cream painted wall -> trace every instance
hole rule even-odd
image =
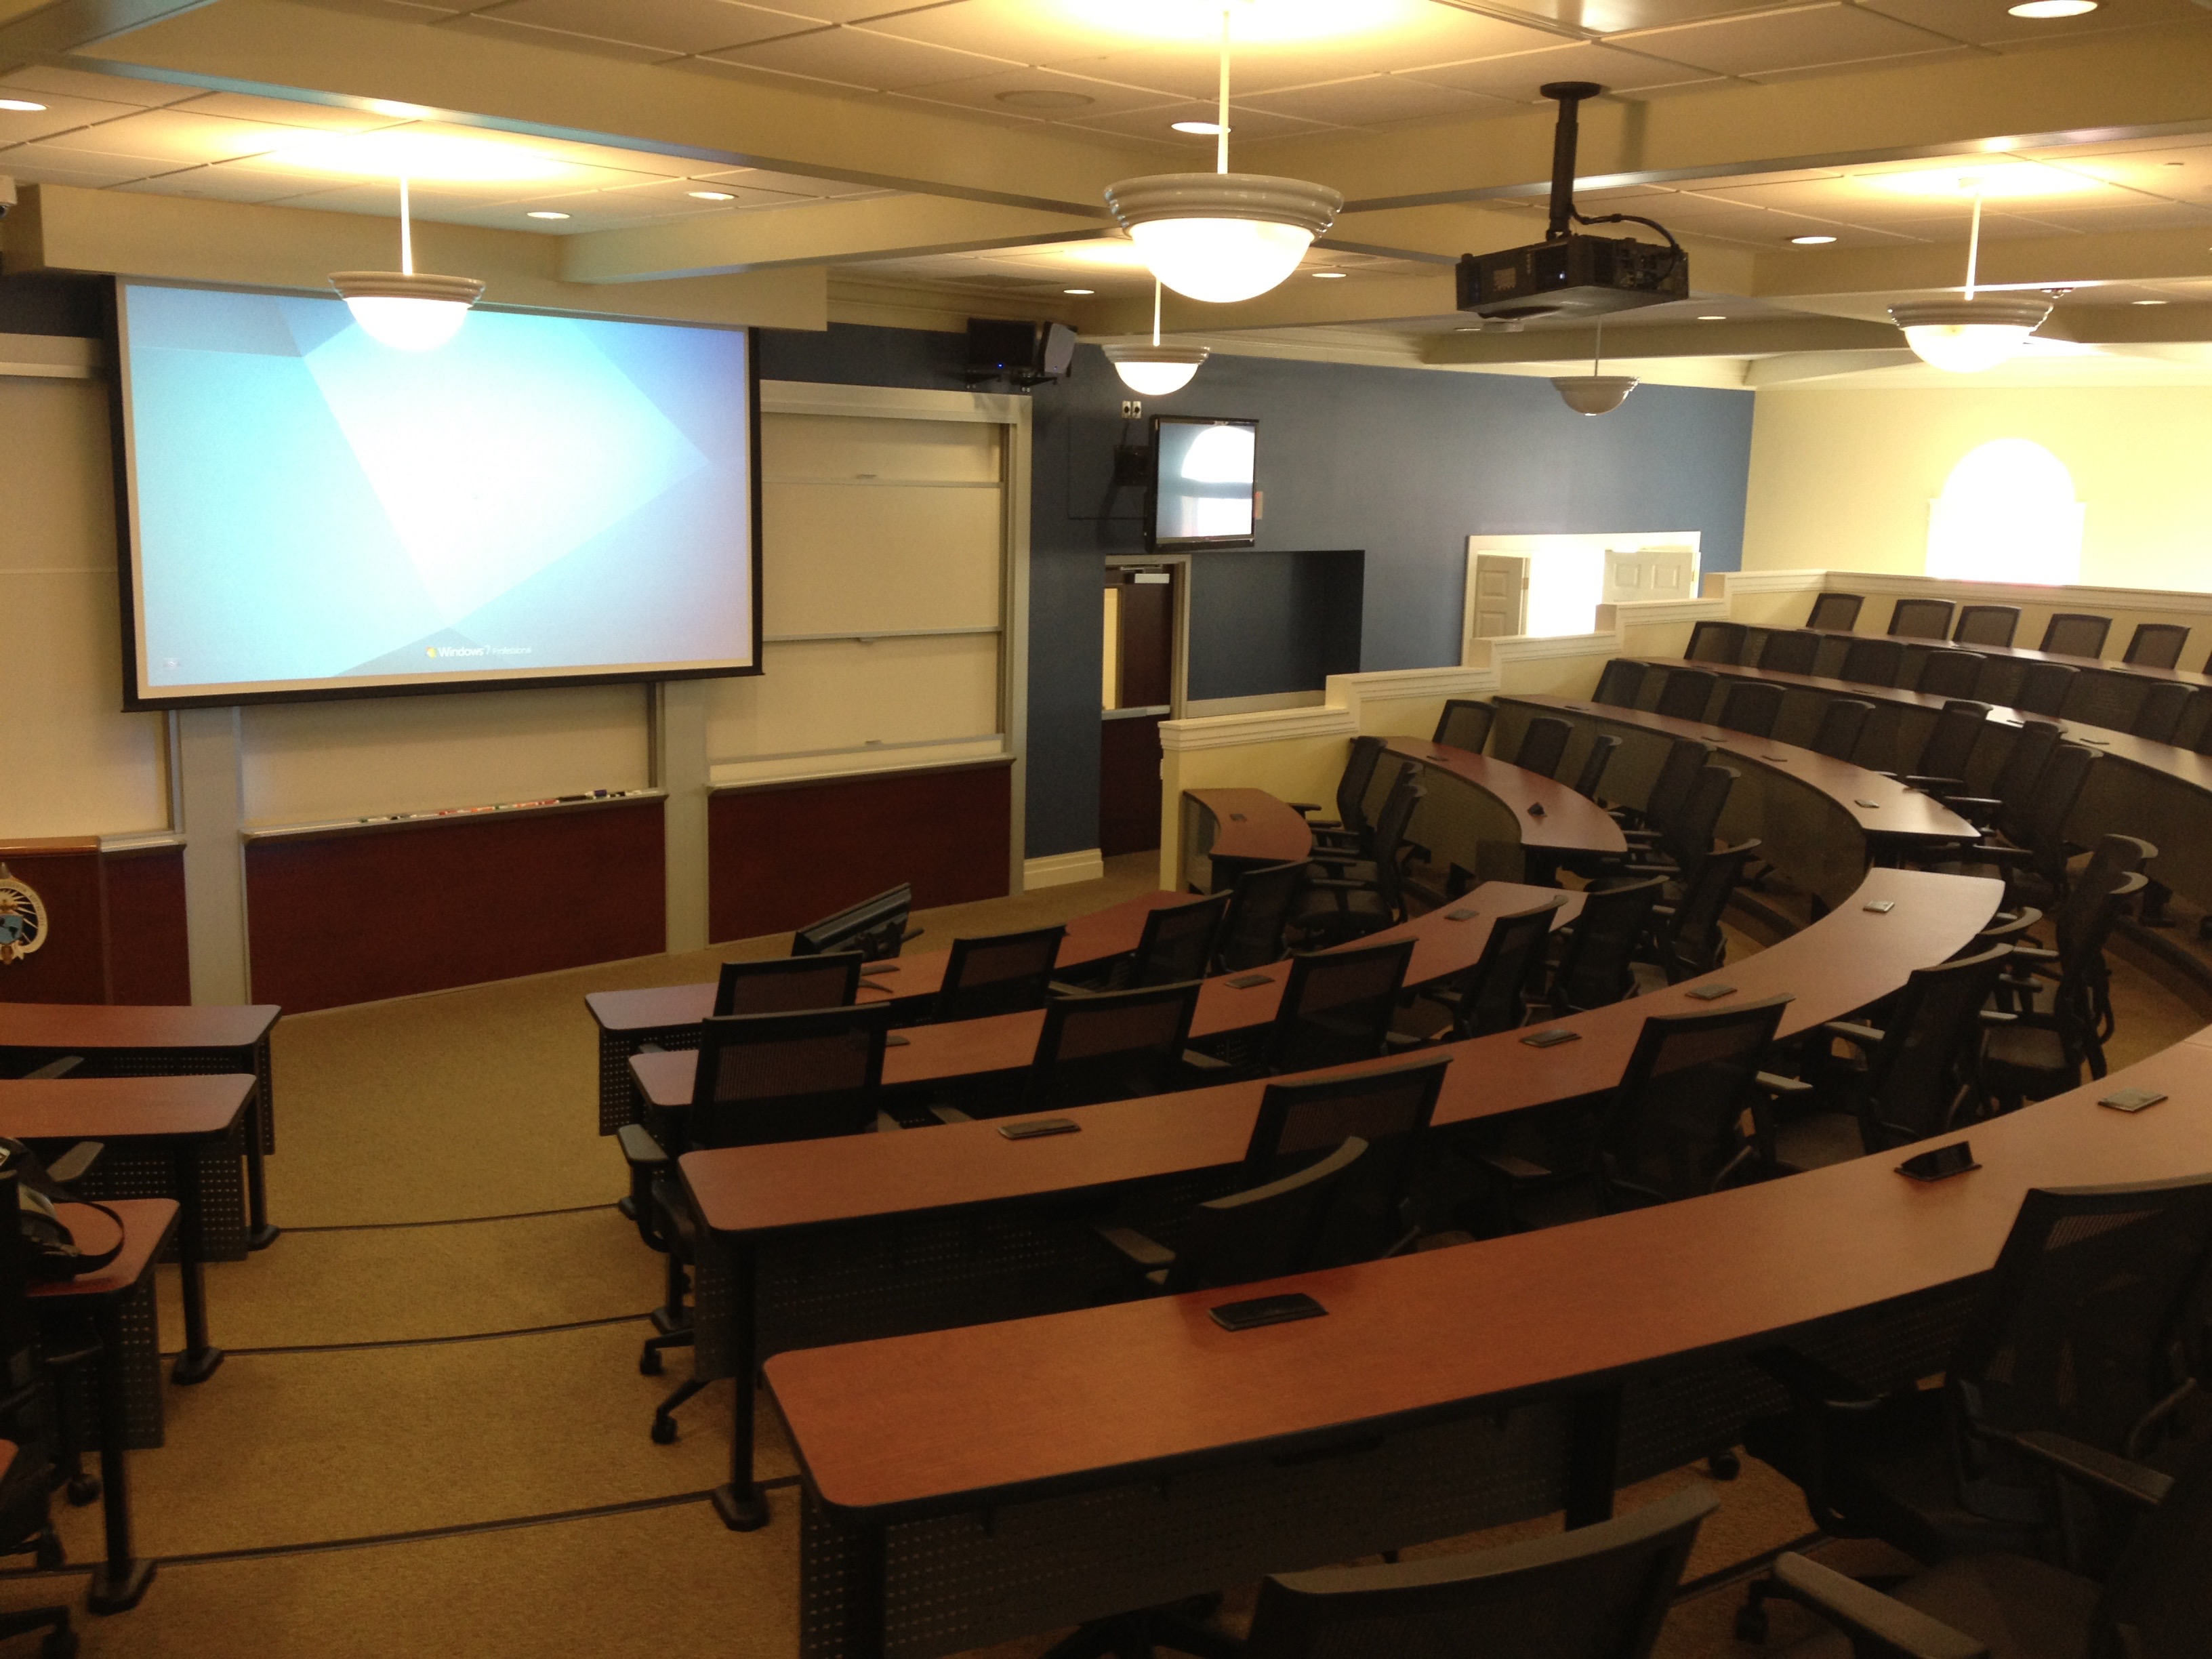
[[[1919,574],[1923,568],[1929,505],[1955,462],[1981,443],[2000,437],[2027,438],[2049,448],[2069,467],[2087,513],[2081,583],[2212,592],[2212,387],[1986,387],[1878,390],[1802,388],[1760,391],[1756,396],[1743,568],[1826,568]]]

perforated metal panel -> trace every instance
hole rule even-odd
[[[125,1443],[132,1450],[155,1449],[165,1443],[163,1385],[158,1332],[158,1312],[152,1275],[121,1301],[119,1310],[125,1406]],[[68,1390],[70,1405],[88,1463],[96,1467],[99,1423],[98,1358],[76,1367],[61,1379],[60,1389]],[[88,1311],[70,1310],[64,1303],[40,1304],[40,1326],[48,1332],[49,1350],[77,1347],[90,1322]]]
[[[202,1232],[201,1252],[203,1261],[241,1261],[247,1255],[247,1221],[240,1134],[196,1147]],[[182,1199],[173,1159],[165,1151],[140,1145],[110,1142],[91,1170],[73,1188],[86,1198],[100,1200],[143,1198]],[[189,1212],[163,1259],[178,1260],[185,1242],[184,1227],[190,1224]]]
[[[263,1155],[273,1155],[276,1150],[273,1091],[269,1042],[266,1037],[248,1049],[180,1048],[177,1049],[131,1048],[38,1051],[53,1058],[64,1052],[82,1054],[85,1064],[72,1075],[82,1078],[206,1075],[250,1072],[258,1079],[252,1110],[258,1110],[261,1127]]]
[[[699,1045],[699,1028],[696,1022],[690,1024],[611,1031],[602,1029],[599,1034],[599,1134],[611,1135],[639,1118],[641,1102],[628,1060],[649,1046],[665,1050],[696,1050]]]

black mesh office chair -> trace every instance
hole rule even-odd
[[[1855,684],[1893,688],[1898,684],[1906,657],[1906,647],[1901,641],[1891,638],[1855,637],[1848,646],[1837,677]]]
[[[2201,1659],[2212,1624],[2212,1448],[2191,1458],[2176,1478],[2130,1462],[2099,1456],[2059,1436],[2033,1431],[2021,1438],[2021,1453],[2041,1464],[2067,1489],[2141,1513],[2141,1520],[2102,1581],[2033,1558],[2003,1552],[1960,1557],[1918,1574],[1885,1595],[1793,1552],[1777,1559],[1774,1592],[1816,1612],[1833,1628],[1786,1650],[1781,1659]]]
[[[1875,712],[1873,703],[1856,699],[1837,697],[1826,701],[1809,747],[1825,756],[1848,762],[1854,760],[1864,732],[1866,722]]]
[[[1316,803],[1294,802],[1289,804],[1307,817],[1317,845],[1364,854],[1370,830],[1364,811],[1364,800],[1387,743],[1381,736],[1362,735],[1352,738],[1347,759],[1334,792],[1338,817],[1333,820],[1315,817],[1322,809]]]
[[[1496,918],[1480,959],[1446,984],[1418,992],[1419,999],[1443,1006],[1453,1017],[1449,1033],[1455,1041],[1517,1028],[1527,1018],[1528,993],[1545,956],[1558,903],[1550,902]]]
[[[91,1358],[98,1351],[95,1341],[60,1343],[52,1333],[42,1334],[31,1310],[21,1232],[13,1222],[18,1206],[17,1175],[0,1174],[0,1212],[11,1219],[0,1243],[0,1557],[31,1553],[39,1570],[52,1572],[64,1566],[65,1554],[48,1517],[49,1492],[64,1480],[64,1465],[57,1465],[52,1401],[72,1390],[54,1387],[57,1373]],[[78,1648],[68,1607],[50,1604],[0,1613],[0,1640],[40,1630],[46,1632],[39,1650],[43,1659],[70,1659]],[[71,1487],[72,1501],[88,1503],[99,1492],[96,1482]],[[73,1448],[64,1462],[74,1464]]]
[[[2033,902],[2039,896],[2063,896],[2069,884],[2069,862],[2073,847],[2065,836],[2066,823],[2097,758],[2096,751],[2081,744],[2063,741],[2053,743],[2022,810],[2016,816],[2001,808],[1996,824],[2002,840],[1987,837],[1963,853],[1958,863],[1937,866],[1946,872],[1996,877],[2008,882],[2007,904]]]
[[[864,965],[863,954],[856,951],[823,955],[725,963],[720,969],[713,1013],[717,1016],[792,1012],[852,1006],[855,1001]]]
[[[1047,1005],[1043,1026],[1016,1109],[1029,1114],[1171,1092],[1181,1081],[1184,1049],[1200,990],[1200,981],[1186,982],[1053,999]],[[942,1106],[933,1109],[942,1121],[959,1121],[964,1114]]]
[[[2024,714],[2053,717],[2060,715],[2078,677],[2077,670],[2065,665],[2052,663],[2028,663],[2021,672],[2017,690],[2014,692],[2012,707]]]
[[[1711,853],[1685,882],[1678,902],[1655,904],[1652,915],[1653,939],[1649,961],[1634,963],[1638,988],[1650,989],[1712,971],[1726,961],[1726,941],[1720,919],[1742,879],[1745,866],[1761,843],[1754,839]]]
[[[1887,634],[1893,637],[1942,641],[1948,636],[1955,608],[1952,601],[1925,598],[1899,598],[1894,604]]]
[[[1456,699],[1446,701],[1434,732],[1432,741],[1479,755],[1484,752],[1497,714],[1494,706],[1487,702]]]
[[[1601,733],[1594,736],[1573,785],[1576,793],[1595,803],[1599,799],[1599,791],[1613,756],[1621,745],[1621,739],[1615,735]]]
[[[2212,1176],[2139,1185],[2028,1191],[1936,1389],[1906,1388],[1881,1397],[1793,1348],[1770,1349],[1753,1358],[1789,1391],[1790,1409],[1747,1425],[1745,1448],[1801,1487],[1815,1524],[1833,1537],[1879,1537],[1923,1563],[1993,1549],[2056,1556],[2069,1547],[2063,1534],[2092,1517],[2060,1510],[2045,1469],[2019,1443],[2029,1433],[2057,1434],[2100,1454],[2154,1463],[2173,1455],[2174,1413],[2188,1398],[2189,1371],[2203,1353],[2203,1283],[2212,1253]],[[1756,1637],[1762,1622],[1753,1612],[1739,1628]],[[1771,1590],[1755,1582],[1750,1597],[1753,1609]]]
[[[2092,613],[2054,613],[2048,621],[2039,649],[2047,653],[2094,659],[2100,658],[2111,626],[2111,618]]]
[[[1382,1054],[1415,941],[1401,939],[1291,957],[1284,995],[1260,1048],[1259,1063],[1264,1072],[1278,1075],[1349,1063]]]
[[[1613,659],[1606,663],[1592,700],[1607,706],[1633,708],[1638,702],[1646,672],[1644,665],[1622,659]]]
[[[1633,875],[1662,874],[1683,880],[1690,879],[1714,847],[1719,818],[1723,812],[1738,775],[1733,769],[1711,764],[1699,768],[1680,810],[1672,814],[1649,846],[1634,850],[1626,869]]]
[[[1620,885],[1596,887],[1586,892],[1581,913],[1566,928],[1549,992],[1552,1006],[1560,1015],[1621,1001],[1635,986],[1631,961],[1651,922],[1653,907],[1662,899],[1665,878],[1655,877]]]
[[[2034,790],[2051,751],[2061,738],[2061,728],[2049,722],[2030,720],[2012,729],[2008,748],[1988,797],[1974,797],[1947,792],[1946,804],[1984,830],[1994,826],[2016,844],[2034,804]]]
[[[1574,730],[1568,721],[1550,716],[1532,717],[1524,730],[1512,764],[1550,779],[1555,776]]]
[[[1854,629],[1864,602],[1863,596],[1830,591],[1817,594],[1805,624],[1808,629],[1829,631],[1847,632]]]
[[[1766,632],[1756,664],[1760,670],[1811,676],[1816,665],[1822,636],[1809,629],[1778,629]]]
[[[1912,787],[1938,795],[1966,793],[1972,756],[1988,725],[1989,705],[1965,699],[1953,699],[1943,705],[1921,747],[1911,770],[1902,780]]]
[[[2185,709],[2195,692],[2184,682],[2160,680],[2147,684],[2129,727],[2130,734],[2157,743],[2173,743]]]
[[[1709,1194],[1769,1172],[1776,1166],[1769,1102],[1773,1092],[1802,1092],[1803,1085],[1760,1072],[1759,1062],[1773,1042],[1788,1000],[1778,998],[1710,1012],[1656,1016],[1646,1020],[1620,1085],[1603,1116],[1597,1176],[1599,1204],[1609,1212]],[[1748,1111],[1755,1127],[1747,1137],[1739,1125]]]
[[[1230,904],[1224,921],[1214,966],[1216,973],[1242,972],[1279,960],[1285,952],[1285,938],[1290,919],[1304,893],[1311,866],[1304,860],[1247,870],[1237,877],[1230,890]]]
[[[2106,942],[2125,906],[2148,887],[2148,877],[2131,872],[2100,896],[2062,938],[2053,982],[2008,975],[2003,985],[2019,999],[2013,1022],[1990,1032],[1984,1039],[1982,1068],[1989,1092],[2006,1109],[2078,1087],[2085,1064],[2093,1078],[2103,1078],[2107,1071],[2100,1008],[2107,972],[2103,956]]]
[[[1471,1553],[1376,1565],[1334,1568],[1272,1577],[1263,1581],[1243,1659],[1650,1659],[1704,1518],[1718,1505],[1711,1488],[1698,1485],[1601,1524]]]
[[[662,1115],[653,1128],[634,1122],[618,1130],[618,1144],[629,1168],[641,1234],[667,1257],[668,1292],[655,1320],[662,1332],[645,1340],[639,1369],[647,1376],[660,1374],[664,1350],[693,1346],[693,1334],[684,1303],[689,1269],[697,1260],[697,1225],[675,1164],[678,1158],[692,1150],[823,1138],[870,1132],[878,1127],[877,1103],[891,1009],[880,1004],[805,1012],[714,1017],[702,1022],[691,1104],[682,1115]],[[696,1376],[681,1385],[656,1409],[651,1431],[655,1443],[669,1443],[678,1437],[674,1411],[706,1384]]]
[[[2135,628],[2122,661],[2125,665],[2159,669],[2170,669],[2177,666],[2191,629],[2182,624],[2141,623]]]
[[[1212,970],[1234,900],[1234,891],[1224,891],[1149,912],[1135,952],[1116,963],[1107,978],[1107,988],[1117,990],[1173,984],[1206,977]]]
[[[2011,647],[2014,639],[2020,616],[2019,607],[1992,604],[1970,604],[1961,606],[1950,636],[1955,644]]]
[[[1687,661],[1735,665],[1741,662],[1749,629],[1744,624],[1715,620],[1705,620],[1695,623],[1684,657]]]
[[[1408,900],[1416,897],[1433,906],[1442,897],[1412,881],[1407,870],[1415,851],[1408,838],[1408,828],[1426,794],[1411,766],[1401,772],[1375,821],[1372,858],[1363,862],[1317,854],[1307,878],[1304,901],[1290,913],[1289,931],[1304,943],[1340,943],[1392,927],[1409,915]]]
[[[1920,674],[1914,688],[1920,695],[1963,699],[1972,695],[1987,658],[1978,652],[1945,649],[1930,651],[1923,654]]]
[[[1313,1266],[1325,1267],[1394,1255],[1413,1247],[1420,1231],[1412,1192],[1425,1150],[1423,1144],[1450,1059],[1444,1055],[1339,1078],[1271,1083],[1265,1092],[1247,1149],[1242,1180],[1255,1185],[1269,1184],[1298,1170],[1348,1139],[1358,1138],[1368,1150],[1339,1188],[1323,1238],[1311,1258]]]
[[[995,936],[954,939],[951,947],[943,981],[933,1004],[932,1020],[940,1024],[1039,1008],[1047,1001],[1054,966],[1066,928],[1056,926]]]
[[[2103,901],[2119,888],[2126,877],[2144,871],[2158,856],[2158,848],[2137,837],[2108,835],[2101,837],[2053,912],[2056,950],[2045,951],[2023,928],[2012,942],[2025,948],[2016,952],[2012,993],[2001,1006],[2023,1010],[2044,1006],[2048,988],[2038,978],[2060,979],[2074,940],[2086,929],[2109,929],[2114,919],[2103,915]],[[2094,1028],[2098,1042],[2109,1041],[2115,1028],[2106,963],[2100,952],[2087,959],[2082,967],[2089,977]]]
[[[1690,669],[1668,669],[1665,682],[1654,711],[1663,716],[1693,721],[1704,720],[1717,678],[1706,671]]]
[[[1696,738],[1680,738],[1674,740],[1640,810],[1615,807],[1613,815],[1626,827],[1638,827],[1649,832],[1641,837],[1649,841],[1680,813],[1694,782],[1715,750],[1711,745]]]
[[[1769,683],[1739,680],[1730,685],[1723,698],[1715,723],[1726,729],[1762,738],[1771,737],[1784,700],[1783,688]]]

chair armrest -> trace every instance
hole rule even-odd
[[[1554,1174],[1547,1167],[1509,1153],[1485,1152],[1474,1154],[1476,1160],[1496,1174],[1510,1182],[1523,1182],[1548,1179]]]
[[[2032,962],[2056,962],[2058,958],[2058,951],[2029,944],[2015,944],[2011,948],[2013,957]]]
[[[1342,879],[1333,878],[1309,877],[1305,884],[1310,890],[1352,892],[1374,891],[1377,884],[1371,880]]]
[[[665,1169],[672,1160],[643,1124],[632,1123],[619,1127],[617,1137],[619,1147],[633,1171],[652,1172]]]
[[[47,1166],[47,1173],[52,1180],[64,1186],[74,1183],[88,1172],[103,1151],[103,1142],[87,1140],[79,1142]]]
[[[1854,1652],[1864,1659],[1892,1655],[1897,1659],[1989,1659],[1987,1645],[1888,1595],[1794,1553],[1784,1552],[1774,1563],[1774,1578],[1791,1599],[1820,1613],[1851,1638]]]
[[[1133,1267],[1144,1271],[1153,1271],[1170,1266],[1176,1260],[1175,1253],[1133,1229],[1119,1227],[1097,1227],[1092,1230],[1096,1236],[1124,1256]]]
[[[1944,803],[1956,809],[1976,808],[1993,813],[2002,809],[2003,802],[1999,799],[1945,792]]]
[[[2002,865],[2022,865],[2031,862],[2034,856],[2032,851],[1996,843],[1977,842],[1966,855],[1971,860],[1985,861]]]
[[[1901,780],[1907,787],[1921,790],[1924,793],[1939,793],[1950,787],[1963,787],[1966,782],[1964,779],[1937,775],[1908,775]]]
[[[1762,1071],[1755,1074],[1755,1083],[1769,1093],[1777,1096],[1795,1096],[1809,1094],[1814,1091],[1814,1085],[1808,1081]]]
[[[1881,1402],[1847,1376],[1789,1346],[1778,1346],[1753,1352],[1751,1361],[1784,1387],[1796,1402],[1815,1404],[1840,1411],[1861,1412],[1872,1410]]]
[[[1182,1063],[1200,1071],[1228,1071],[1237,1069],[1233,1062],[1195,1049],[1185,1048],[1182,1055]]]
[[[932,1104],[928,1109],[929,1112],[941,1124],[950,1125],[972,1122],[975,1121],[972,1115],[951,1105]]]
[[[1060,997],[1079,997],[1095,994],[1093,988],[1066,982],[1048,981],[1047,988],[1049,994]]]
[[[1287,801],[1284,803],[1302,814],[1311,814],[1323,810],[1322,804],[1300,801]]]
[[[2103,1451],[2052,1431],[2037,1430],[2007,1437],[2026,1455],[2069,1478],[2118,1498],[2142,1510],[2154,1509],[2162,1502],[2174,1482],[2169,1476],[2125,1458]]]
[[[1885,1033],[1869,1025],[1848,1021],[1832,1021],[1824,1023],[1820,1029],[1824,1033],[1844,1038],[1863,1048],[1873,1048],[1885,1040]]]
[[[1435,1039],[1412,1033],[1394,1031],[1385,1032],[1384,1042],[1386,1054],[1404,1053],[1430,1045]]]
[[[1981,1024],[1992,1027],[2016,1024],[2019,1017],[2015,1012],[1996,1010],[1984,1009],[1978,1012]]]
[[[54,1080],[66,1077],[84,1063],[82,1056],[69,1055],[58,1058],[24,1074],[22,1080]]]

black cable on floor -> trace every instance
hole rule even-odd
[[[251,1347],[225,1347],[227,1357],[281,1355],[458,1344],[568,1332],[644,1321],[650,1316],[649,1311],[629,1315],[620,1315],[535,1327],[433,1336]],[[173,1360],[181,1351],[163,1352],[163,1360]]]
[[[614,1203],[609,1202],[516,1212],[423,1220],[312,1225],[285,1224],[283,1231],[287,1234],[309,1234],[410,1229],[471,1224],[591,1212],[615,1208]]]

